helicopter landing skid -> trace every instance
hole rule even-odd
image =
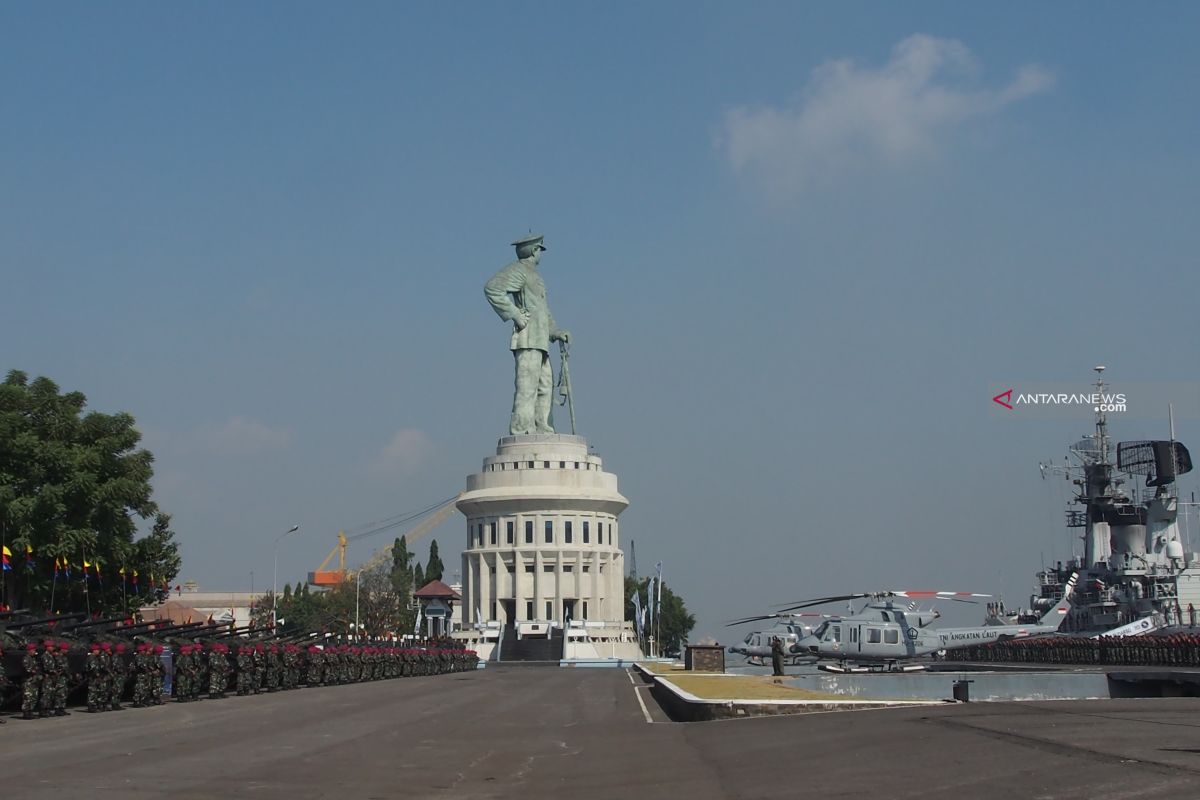
[[[818,670],[839,674],[895,673],[905,673],[925,671],[926,666],[918,664],[877,663],[867,664],[851,664],[844,662],[834,664],[818,664]]]

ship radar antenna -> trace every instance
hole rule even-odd
[[[1096,395],[1093,399],[1097,402],[1094,409],[1096,417],[1096,446],[1099,453],[1099,462],[1107,464],[1109,460],[1109,451],[1110,443],[1107,431],[1106,414],[1104,410],[1104,392],[1105,384],[1103,380],[1103,373],[1106,369],[1106,365],[1098,365],[1092,368],[1097,373],[1096,388]]]

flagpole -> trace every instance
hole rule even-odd
[[[88,583],[88,578],[86,554],[81,547],[81,556],[83,560],[83,576],[85,600],[86,609],[89,616],[91,616],[90,601],[90,593]]]

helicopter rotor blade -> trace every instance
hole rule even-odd
[[[881,594],[888,596],[904,597],[918,599],[937,599],[954,600],[963,599],[992,597],[988,594],[963,592],[916,590],[892,590]]]
[[[827,618],[831,615],[818,613],[774,613],[754,616],[731,621],[724,625],[728,627],[759,621],[774,619],[790,619],[804,617],[818,617]]]
[[[803,601],[799,601],[795,604],[784,607],[780,607],[780,612],[783,612],[825,604],[850,600],[859,599],[866,597],[873,597],[874,595],[870,593],[856,593],[844,595],[824,597]]]

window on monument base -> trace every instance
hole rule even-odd
[[[548,469],[550,468],[550,462],[548,461],[544,461],[543,464],[543,468]]]
[[[543,571],[546,573],[554,573],[554,566],[550,564],[543,564]]]
[[[553,601],[546,601],[545,606],[546,615],[545,619],[549,620],[553,618]]]
[[[525,614],[527,620],[534,620],[534,606],[533,601],[527,601],[525,607],[526,609]]]
[[[584,544],[589,543],[589,522],[585,520],[582,524],[582,540]]]
[[[490,533],[490,545],[497,545],[496,532],[496,522],[489,523]]]
[[[553,543],[553,521],[545,521],[545,543]]]
[[[510,545],[514,543],[514,529],[515,523],[512,521],[508,521],[506,524],[506,543]]]
[[[531,564],[525,564],[525,573],[535,573],[535,565]]]
[[[492,619],[495,620],[499,619],[499,606],[498,601],[493,601],[492,608]]]
[[[572,573],[573,571],[573,565],[564,565],[562,570],[566,573]]]
[[[590,566],[588,565],[583,565],[582,570],[583,573],[589,573],[590,571]]]
[[[582,619],[588,619],[588,601],[584,600],[582,603]]]
[[[564,539],[565,543],[569,544],[573,542],[573,535],[572,522],[567,520],[564,524]]]
[[[525,543],[532,544],[534,535],[533,530],[533,521],[528,519],[525,523]]]

